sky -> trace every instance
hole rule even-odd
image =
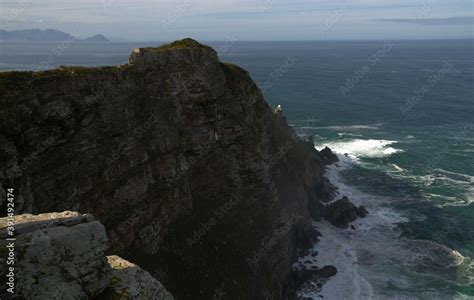
[[[81,38],[101,33],[115,41],[167,41],[187,37],[192,37],[203,41],[229,40],[341,40],[474,38],[474,0],[252,0],[221,0],[217,1],[205,0],[136,0],[71,0],[67,1],[49,0],[0,0],[0,29],[11,30],[36,28],[45,29],[51,28],[61,30]]]

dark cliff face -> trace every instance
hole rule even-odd
[[[43,72],[16,72],[0,73],[0,194],[4,197],[4,189],[12,186],[18,188],[17,213],[71,210],[94,214],[107,228],[112,251],[132,260],[151,272],[179,299],[267,299],[282,298],[297,246],[306,244],[312,216],[319,219],[320,201],[328,198],[331,189],[323,176],[323,167],[317,153],[310,144],[297,139],[280,113],[274,113],[264,100],[261,93],[246,71],[234,65],[221,63],[214,50],[191,40],[186,40],[166,47],[134,50],[127,65],[114,67],[94,68],[67,67]]]

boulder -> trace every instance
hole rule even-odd
[[[329,221],[333,225],[342,228],[348,228],[349,224],[350,223],[357,219],[357,217],[365,217],[368,212],[364,206],[356,207],[347,197],[343,197],[343,198],[331,203],[324,207],[324,218]]]
[[[365,207],[366,206],[361,205],[363,206],[359,206],[358,209],[357,213],[360,218],[365,218],[369,212],[368,211]]]
[[[339,160],[336,154],[333,153],[330,148],[326,147],[323,150],[319,151],[319,156],[323,163],[327,165],[329,165],[333,163],[338,162]]]
[[[289,280],[288,294],[287,294],[285,299],[303,299],[298,296],[300,291],[308,291],[308,290],[312,292],[320,290],[324,282],[325,282],[331,277],[337,275],[337,268],[331,265],[320,268],[298,270],[294,270],[291,274]],[[315,285],[316,283],[317,289],[315,290]]]
[[[327,265],[329,266],[324,266],[324,267],[316,271],[316,276],[321,279],[326,279],[336,275],[337,273],[337,268],[331,265]]]

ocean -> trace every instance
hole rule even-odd
[[[221,60],[235,63],[247,69],[264,92],[266,100],[273,106],[281,105],[288,122],[301,136],[313,136],[317,150],[327,145],[338,154],[341,162],[328,168],[328,177],[338,188],[339,197],[348,196],[355,204],[367,206],[370,215],[356,221],[353,229],[340,230],[324,222],[314,223],[323,236],[315,248],[319,255],[313,263],[318,266],[335,265],[339,272],[322,287],[301,291],[302,295],[315,299],[449,299],[474,299],[474,55],[474,40],[299,42],[244,42],[234,38],[224,42],[209,42],[218,50]],[[160,45],[160,43],[101,43],[9,43],[0,45],[0,70],[37,70],[62,65],[110,65],[126,63],[132,47]]]

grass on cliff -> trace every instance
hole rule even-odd
[[[143,48],[145,51],[156,52],[173,50],[182,49],[204,49],[213,50],[210,46],[204,45],[191,38],[186,38],[181,40],[180,40],[167,44],[157,47],[152,47]]]
[[[89,74],[107,74],[116,72],[119,68],[115,66],[95,67],[61,66],[61,67],[54,69],[42,71],[14,71],[0,72],[0,94],[7,96],[14,94],[19,91],[26,88],[31,87],[32,84],[55,79],[70,78],[77,76]]]
[[[247,71],[237,65],[236,65],[232,63],[221,63],[221,66],[226,76],[226,78],[230,79],[233,81],[244,80],[249,78],[249,75]]]

